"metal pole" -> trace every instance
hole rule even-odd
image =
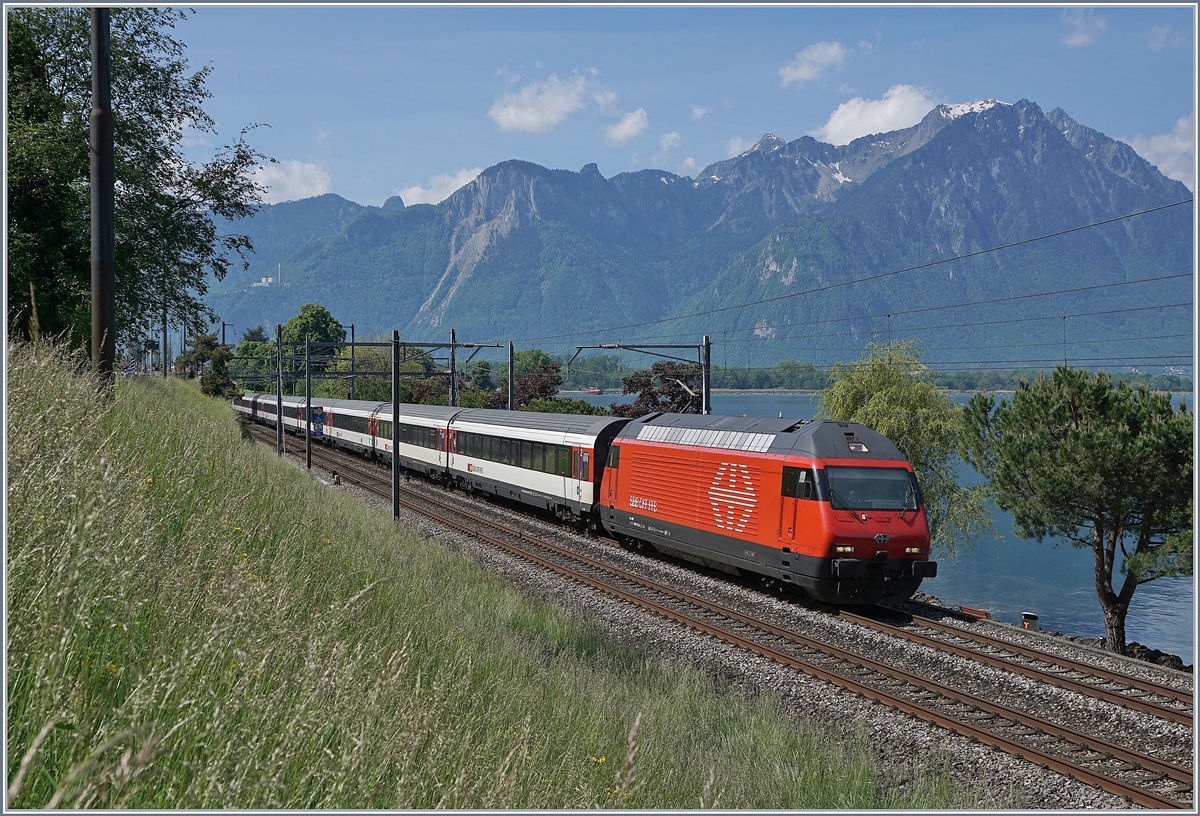
[[[162,334],[162,346],[160,350],[160,361],[162,369],[162,377],[167,378],[167,356],[168,334],[167,311],[165,305],[163,311]]]
[[[110,12],[108,8],[92,8],[91,16],[92,108],[90,114],[90,194],[91,228],[92,358],[105,387],[111,386],[115,367],[116,298],[115,293],[115,183],[114,130],[111,103],[110,39]]]
[[[513,342],[509,340],[508,345],[508,410],[515,410],[514,383],[515,383],[514,370],[514,353]]]
[[[306,469],[311,470],[312,458],[312,428],[311,385],[311,335],[306,335],[305,344],[305,434],[306,462]]]
[[[350,326],[351,332],[351,376],[349,392],[349,399],[354,400],[355,372],[355,328],[353,322]]]
[[[704,335],[700,350],[702,373],[702,414],[711,415],[711,387],[710,383],[711,367],[711,343],[709,335]]]
[[[456,333],[453,327],[450,331],[450,350],[449,348],[450,361],[449,407],[457,407],[456,368]]]
[[[399,390],[400,368],[400,332],[394,329],[392,343],[392,481],[392,506],[393,518],[398,520],[400,503],[400,474],[398,458],[399,422]]]
[[[284,450],[284,438],[282,408],[283,376],[282,359],[282,326],[277,323],[276,330],[277,358],[277,420],[276,424],[277,436],[277,454],[282,457]]]

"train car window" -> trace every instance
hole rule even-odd
[[[801,499],[813,499],[813,481],[811,472],[806,469],[784,466],[781,495]]]
[[[565,477],[570,475],[570,465],[571,449],[561,446],[556,446],[556,475]]]
[[[377,436],[382,439],[390,440],[392,436],[392,423],[389,421],[378,421],[377,426]]]
[[[543,463],[543,445],[540,443],[532,443],[530,460],[526,467],[540,471],[544,470]]]
[[[498,461],[505,464],[511,464],[510,451],[511,445],[509,439],[499,439],[500,449],[500,453]]]
[[[520,442],[520,466],[526,468],[530,468],[532,464],[532,444],[529,442]]]

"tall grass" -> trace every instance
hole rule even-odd
[[[715,689],[703,676],[616,645],[587,623],[523,598],[468,560],[449,552],[243,440],[227,404],[206,399],[180,381],[120,381],[112,400],[101,396],[81,362],[56,347],[17,345],[9,350],[7,621],[8,806],[18,807],[465,808],[701,807],[810,808],[945,807],[961,804],[942,774],[902,795],[880,796],[865,738],[841,742],[791,723],[773,700],[748,701]]]

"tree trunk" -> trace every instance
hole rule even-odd
[[[1093,547],[1095,559],[1095,583],[1105,622],[1106,639],[1105,649],[1121,655],[1126,655],[1125,622],[1130,602],[1136,583],[1131,576],[1126,576],[1121,593],[1114,592],[1112,583],[1117,543],[1120,533],[1115,524],[1109,527],[1098,513],[1097,520],[1093,533]]]

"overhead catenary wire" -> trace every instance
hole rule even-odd
[[[904,268],[830,284],[806,290],[738,304],[669,317],[604,328],[520,339],[514,342],[534,342],[572,337],[579,337],[615,331],[620,331],[716,314],[823,292],[852,285],[874,281],[904,273],[922,270],[995,252],[1054,238],[1191,203],[1194,199],[1190,198],[1050,233]]]
[[[1181,273],[1165,276],[1058,290],[959,303],[853,316],[848,316],[754,326],[740,327],[721,330],[724,335],[742,332],[760,332],[774,329],[830,323],[872,320],[885,317],[890,318],[933,311],[941,312],[953,309],[973,307],[1066,294],[1072,294],[1131,285],[1192,277],[1192,273]],[[990,320],[976,323],[948,324],[942,328],[998,324],[1006,321]],[[687,335],[679,333],[660,335],[644,335],[638,339],[668,339]],[[1069,314],[1066,317],[1086,316],[1118,313],[1125,310]],[[1064,315],[1060,312],[1049,316],[1023,319],[1060,319]],[[1145,308],[1170,308],[1177,305],[1193,305],[1189,302],[1185,304],[1173,304],[1166,306]],[[901,327],[894,331],[908,331],[913,329]]]

